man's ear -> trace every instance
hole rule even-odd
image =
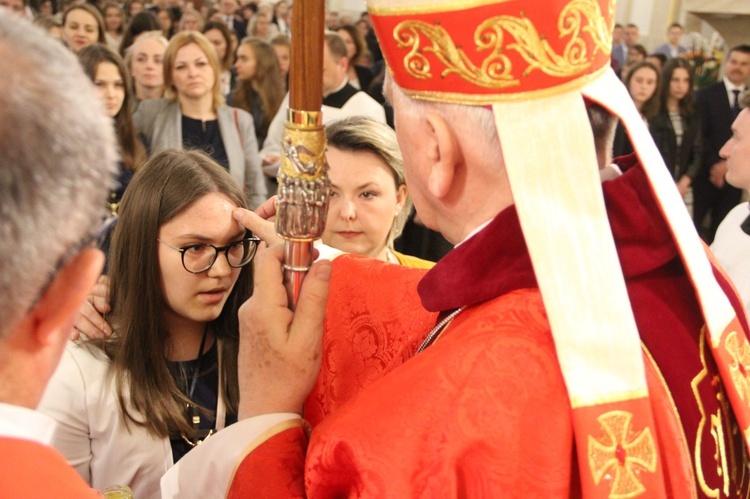
[[[91,248],[86,248],[73,257],[57,274],[30,314],[34,330],[35,341],[44,345],[48,345],[67,340],[74,318],[80,307],[89,294],[101,273],[104,263],[104,256],[101,251]]]
[[[439,199],[445,198],[449,193],[457,168],[461,164],[463,155],[454,130],[441,115],[434,113],[428,113],[425,118],[427,126],[427,153],[430,164],[430,170],[428,180],[428,187],[432,195]]]

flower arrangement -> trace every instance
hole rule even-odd
[[[684,56],[690,63],[693,69],[694,75],[694,84],[696,89],[704,87],[718,81],[720,73],[721,65],[724,55],[724,40],[716,33],[713,34],[710,43],[699,33],[694,32],[687,35],[688,40],[687,51]]]

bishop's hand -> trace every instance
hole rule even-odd
[[[239,419],[270,413],[291,412],[301,413],[304,402],[315,384],[321,364],[321,346],[329,282],[332,266],[329,261],[319,261],[314,264],[304,281],[295,312],[289,310],[287,292],[283,282],[282,264],[284,256],[284,247],[279,245],[260,249],[255,259],[254,295],[240,308],[240,348],[238,364],[240,392]]]

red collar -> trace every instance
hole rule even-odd
[[[424,307],[430,311],[445,311],[468,305],[475,305],[518,289],[536,288],[537,284],[515,208],[511,206],[498,214],[488,226],[445,256],[426,274],[419,284],[418,289]],[[617,164],[624,173],[619,178],[603,183],[604,197],[624,274],[629,279],[663,266],[677,256],[678,252],[643,171],[635,155],[617,159]]]

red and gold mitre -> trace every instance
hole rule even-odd
[[[627,130],[678,247],[702,309],[713,353],[746,442],[750,448],[750,345],[730,303],[714,275],[708,257],[672,179],[625,87],[610,68],[615,0],[471,0],[467,1],[421,0],[368,0],[368,9],[394,84],[412,99],[488,107],[493,114],[502,149],[502,157],[547,314],[572,408],[581,481],[586,497],[666,497],[666,493],[640,341],[604,203],[594,142],[586,111],[586,102],[596,102],[618,117]]]
[[[433,3],[370,2],[370,15],[384,55],[394,80],[407,95],[420,99],[467,104],[489,105],[502,100],[532,98],[580,87],[609,68],[614,18],[614,2],[607,0],[556,0],[543,2],[517,1],[477,1]]]

